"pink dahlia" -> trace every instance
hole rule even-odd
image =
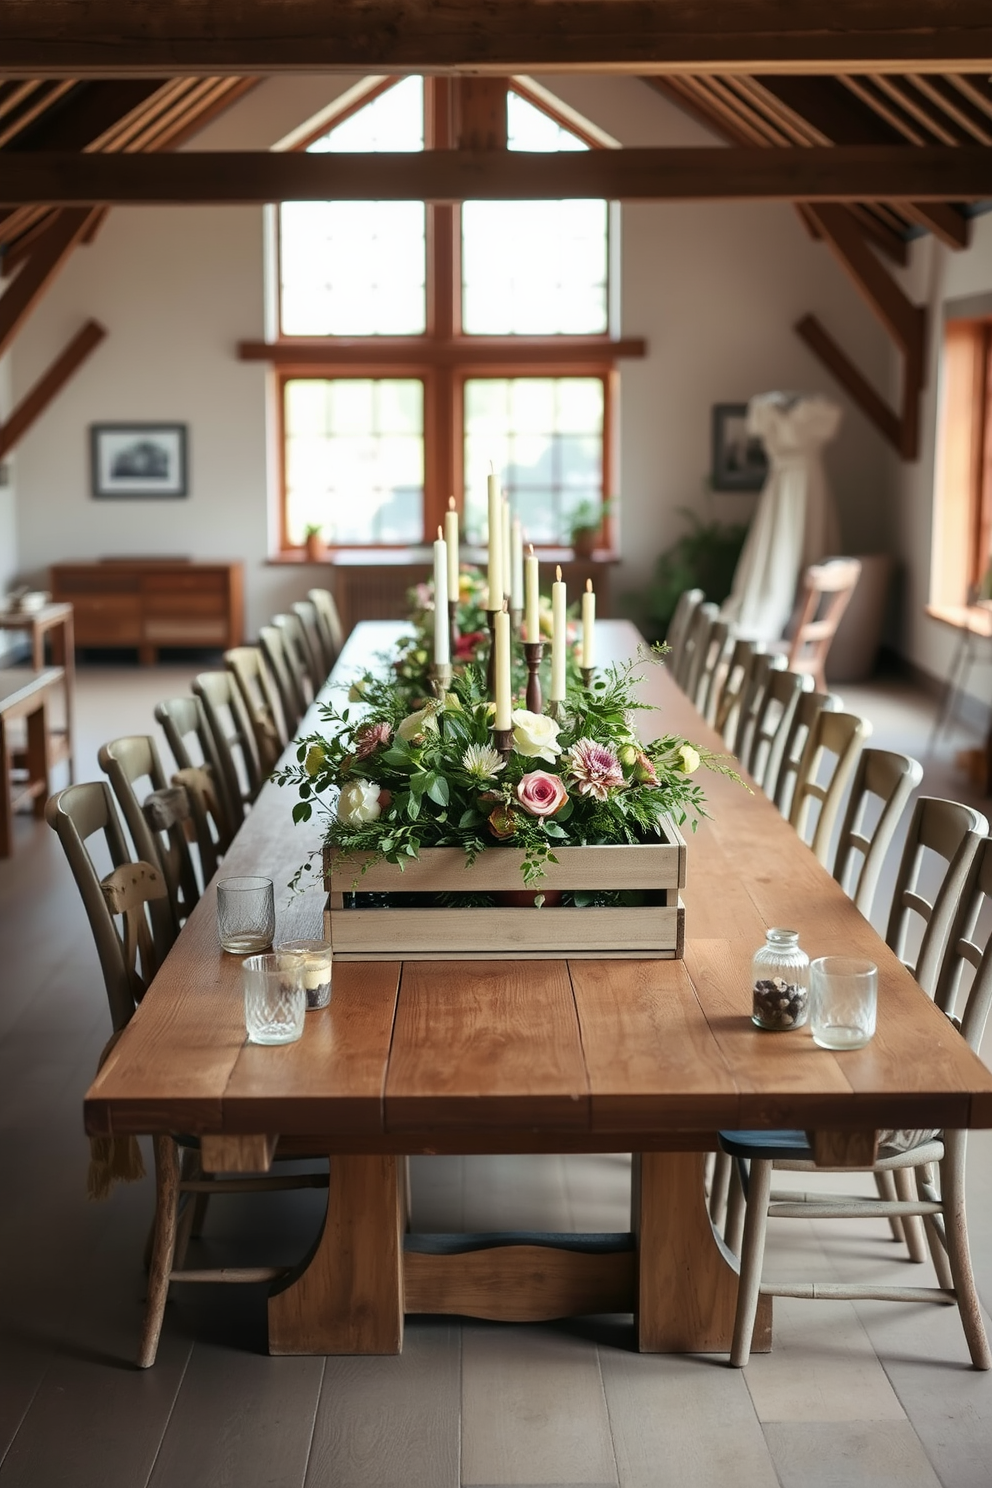
[[[606,800],[611,791],[624,787],[624,778],[620,761],[611,750],[591,739],[584,738],[577,741],[567,753],[567,772],[574,781],[579,794],[591,795],[600,800]]]
[[[516,787],[517,798],[524,811],[535,817],[548,817],[557,813],[568,799],[567,791],[560,777],[541,771],[535,771],[524,775]]]
[[[357,730],[355,734],[355,755],[358,760],[364,760],[373,754],[378,748],[386,746],[389,742],[391,737],[391,727],[387,722],[382,721],[366,725]]]

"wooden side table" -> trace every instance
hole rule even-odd
[[[62,670],[62,681],[64,704],[64,721],[61,727],[53,728],[49,719],[48,730],[49,766],[66,759],[68,763],[69,784],[74,782],[74,718],[75,696],[74,647],[74,611],[71,603],[51,603],[34,612],[20,610],[0,612],[0,629],[25,631],[30,634],[32,667],[37,671],[44,669],[48,661]]]
[[[0,670],[0,857],[10,857],[13,851],[13,811],[23,799],[32,799],[35,818],[42,818],[49,791],[50,746],[48,736],[46,707],[52,690],[64,684],[63,668],[54,667],[36,671],[27,668]],[[27,744],[23,757],[26,768],[26,780],[15,782],[13,777],[14,759],[7,731],[9,723],[21,719],[26,720]]]

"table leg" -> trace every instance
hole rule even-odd
[[[46,703],[41,697],[38,707],[28,714],[26,721],[27,740],[26,757],[29,787],[34,791],[33,808],[34,816],[39,819],[43,818],[48,797],[50,793],[49,758],[49,745]]]
[[[272,1355],[309,1354],[395,1354],[401,1351],[403,1335],[402,1237],[403,1215],[401,1168],[404,1159],[391,1156],[331,1156],[327,1212],[322,1232],[309,1256],[273,1290],[268,1303],[269,1350]]]
[[[0,859],[11,856],[13,848],[13,809],[11,776],[12,762],[8,745],[8,737],[5,720],[0,715]]]
[[[738,1289],[738,1270],[735,1259],[718,1238],[709,1219],[704,1190],[705,1154],[689,1152],[656,1152],[635,1155],[632,1197],[632,1227],[637,1238],[639,1275],[637,1325],[639,1349],[644,1352],[730,1352]],[[753,1351],[767,1351],[771,1345],[771,1297],[760,1298]]]

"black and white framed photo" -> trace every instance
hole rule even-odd
[[[90,429],[91,445],[92,494],[96,498],[180,498],[188,495],[187,468],[187,428],[185,424],[128,423],[91,425]]]
[[[714,404],[712,411],[712,486],[715,490],[752,492],[760,490],[764,485],[768,470],[767,455],[760,439],[747,436],[747,404]]]

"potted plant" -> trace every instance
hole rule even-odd
[[[591,558],[599,540],[604,519],[611,509],[612,501],[601,502],[590,499],[584,499],[573,509],[569,521],[569,542],[576,557],[586,559]]]
[[[304,545],[307,560],[313,562],[323,560],[325,550],[321,535],[322,531],[322,524],[306,524],[304,531]]]

